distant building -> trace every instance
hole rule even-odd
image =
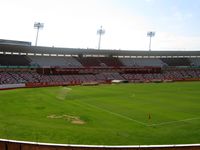
[[[31,42],[23,41],[9,40],[4,39],[0,39],[0,44],[13,45],[20,45],[27,46],[31,46]]]

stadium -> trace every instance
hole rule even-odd
[[[0,46],[0,123],[1,130],[0,133],[0,150],[29,150],[37,149],[41,150],[68,149],[138,149],[142,150],[147,149],[189,149],[193,150],[200,149],[200,132],[199,128],[200,122],[199,114],[200,60],[200,51],[137,51],[82,49],[49,47],[31,46],[30,43],[22,42],[4,41]]]

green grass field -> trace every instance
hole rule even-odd
[[[74,144],[109,145],[115,145],[172,144],[185,144],[200,143],[200,82],[189,82],[187,83],[172,83],[150,84],[129,84],[111,85],[89,86],[59,87],[24,89],[20,89],[4,91],[0,91],[0,138],[19,140],[44,142]]]

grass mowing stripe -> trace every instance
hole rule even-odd
[[[88,105],[86,106],[92,107],[99,110],[106,112],[111,114],[122,118],[136,123],[144,126],[149,126],[145,123],[131,118],[118,113],[114,112],[111,111],[97,106],[83,102],[80,103],[83,103],[84,105]]]
[[[160,126],[165,125],[172,124],[180,122],[184,122],[194,120],[199,120],[200,118],[200,117],[196,118],[191,118],[180,120],[167,122],[160,123],[148,125],[146,125],[151,127],[152,126]]]

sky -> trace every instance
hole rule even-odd
[[[147,31],[154,31],[156,36],[152,37],[151,50],[200,50],[200,0],[0,0],[0,16],[1,20],[0,29],[0,39],[4,39],[28,41],[32,42],[32,45],[35,45],[36,35],[37,30],[33,27],[35,22],[39,22],[44,23],[44,28],[39,31],[38,46],[60,47],[73,48],[88,48],[97,49],[98,47],[99,36],[96,31],[102,26],[105,32],[101,40],[101,49],[124,50],[149,50],[149,37],[147,37]]]

